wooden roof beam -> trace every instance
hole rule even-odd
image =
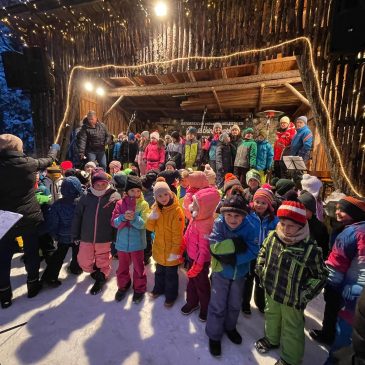
[[[212,88],[212,92],[214,96],[216,102],[218,106],[220,112],[223,113],[222,105],[221,104],[217,93],[215,89],[214,88],[213,86]]]
[[[255,110],[255,114],[261,110],[263,98],[264,95],[265,85],[263,82],[260,86],[258,98],[257,105]]]
[[[310,107],[311,105],[307,98],[306,98],[293,86],[289,83],[284,83],[285,87],[290,91],[304,104]]]

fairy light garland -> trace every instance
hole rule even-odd
[[[74,90],[73,86],[75,71],[84,71],[88,72],[93,71],[101,71],[109,69],[117,71],[139,70],[151,66],[164,66],[173,64],[177,62],[188,61],[200,61],[204,62],[211,61],[222,61],[237,57],[253,54],[258,54],[284,47],[292,44],[301,43],[308,46],[309,54],[309,60],[311,71],[314,73],[316,90],[319,97],[320,103],[324,110],[328,121],[327,131],[330,139],[331,144],[339,163],[341,172],[343,177],[350,187],[354,194],[360,197],[363,195],[356,189],[345,170],[340,152],[336,145],[332,131],[332,127],[333,123],[326,105],[321,95],[321,91],[320,82],[313,58],[313,50],[310,38],[303,36],[291,40],[285,41],[276,45],[262,48],[235,52],[228,55],[218,56],[198,56],[182,57],[164,61],[154,61],[136,65],[120,65],[110,64],[99,66],[89,67],[78,65],[74,66],[71,71],[68,83],[66,105],[64,116],[60,124],[55,141],[55,143],[58,143],[60,139],[62,129],[64,128],[69,115],[70,110],[71,90]]]

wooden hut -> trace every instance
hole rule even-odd
[[[168,17],[158,18],[153,14],[153,2],[146,0],[92,0],[36,0],[27,2],[9,1],[0,11],[0,20],[28,46],[39,46],[46,49],[52,63],[56,94],[40,93],[32,95],[38,151],[44,151],[57,135],[66,146],[70,131],[90,107],[106,114],[108,125],[115,133],[125,128],[131,113],[137,109],[137,128],[142,129],[161,123],[162,118],[200,120],[205,106],[212,118],[243,119],[267,108],[279,109],[293,117],[303,114],[309,115],[317,137],[313,153],[311,170],[320,174],[329,171],[337,187],[354,195],[365,195],[364,53],[340,54],[330,53],[331,25],[337,2],[333,0],[201,0],[170,0]],[[95,80],[107,90],[104,99],[82,91],[82,85],[86,80]],[[121,68],[114,65],[126,65],[135,67]],[[96,66],[111,65],[101,68]]]

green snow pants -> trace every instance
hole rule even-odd
[[[305,342],[304,327],[304,311],[279,303],[272,299],[269,295],[265,294],[265,335],[272,345],[281,345],[281,358],[291,365],[300,365],[303,359]]]

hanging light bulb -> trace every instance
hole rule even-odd
[[[94,87],[92,83],[90,82],[85,82],[84,85],[85,90],[89,92],[93,91]]]

